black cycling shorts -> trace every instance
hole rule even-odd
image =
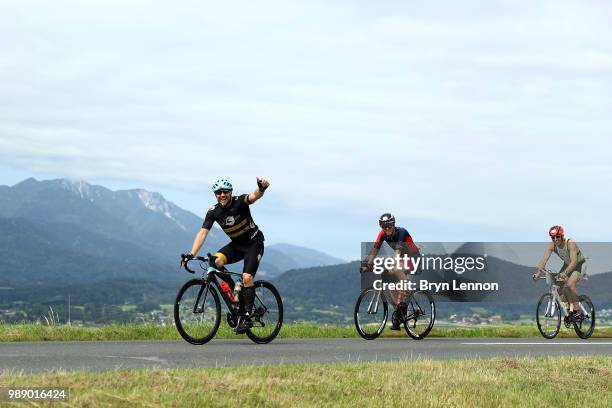
[[[264,253],[264,240],[263,235],[260,230],[254,238],[244,242],[238,241],[233,241],[219,250],[215,255],[222,258],[226,264],[231,264],[244,259],[243,273],[248,273],[255,277],[261,259]]]

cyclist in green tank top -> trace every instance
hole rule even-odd
[[[543,257],[538,266],[538,270],[532,277],[537,280],[553,252],[562,259],[564,263],[560,270],[559,278],[566,280],[565,286],[569,291],[567,298],[570,303],[572,303],[574,314],[580,314],[580,308],[578,300],[579,296],[576,286],[577,282],[583,277],[582,269],[586,259],[573,239],[564,237],[564,230],[562,226],[557,225],[549,228],[549,234],[551,241],[547,246]]]

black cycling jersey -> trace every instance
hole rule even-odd
[[[222,207],[218,204],[208,210],[203,223],[201,227],[210,230],[215,221],[219,224],[225,233],[230,237],[232,241],[239,240],[249,240],[255,237],[259,231],[258,227],[253,220],[250,212],[248,194],[244,194],[239,196],[233,196],[230,203],[227,207]]]

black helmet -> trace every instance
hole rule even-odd
[[[392,214],[388,213],[385,213],[379,217],[379,224],[381,228],[390,227],[394,227],[395,225],[395,218]]]

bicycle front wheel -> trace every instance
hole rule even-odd
[[[407,301],[406,315],[404,322],[404,327],[407,334],[413,339],[420,340],[426,337],[434,326],[435,318],[435,304],[433,298],[430,293],[426,292],[419,291],[411,293],[408,303]]]
[[[383,331],[388,317],[388,305],[384,298],[382,291],[371,288],[367,288],[362,291],[357,300],[354,311],[354,320],[357,331],[361,337],[367,340],[377,339]]]
[[[218,295],[208,281],[195,279],[187,282],[179,291],[175,300],[174,311],[175,326],[182,337],[189,343],[199,345],[204,344],[212,339],[216,333],[219,327],[221,318],[220,314],[221,308],[220,301]]]
[[[583,316],[581,320],[573,323],[575,332],[580,338],[584,339],[588,339],[592,335],[595,325],[595,309],[593,304],[589,297],[585,295],[579,295],[579,302]]]
[[[278,291],[270,282],[264,281],[257,281],[254,283],[255,289],[255,296],[252,314],[252,319],[253,327],[247,330],[246,334],[253,342],[261,344],[269,343],[277,336],[281,329],[283,321],[283,305],[281,297]]]
[[[541,296],[537,305],[536,314],[536,321],[538,329],[543,337],[548,339],[552,339],[558,334],[561,324],[561,311],[559,303],[554,298],[551,293],[546,293]]]

